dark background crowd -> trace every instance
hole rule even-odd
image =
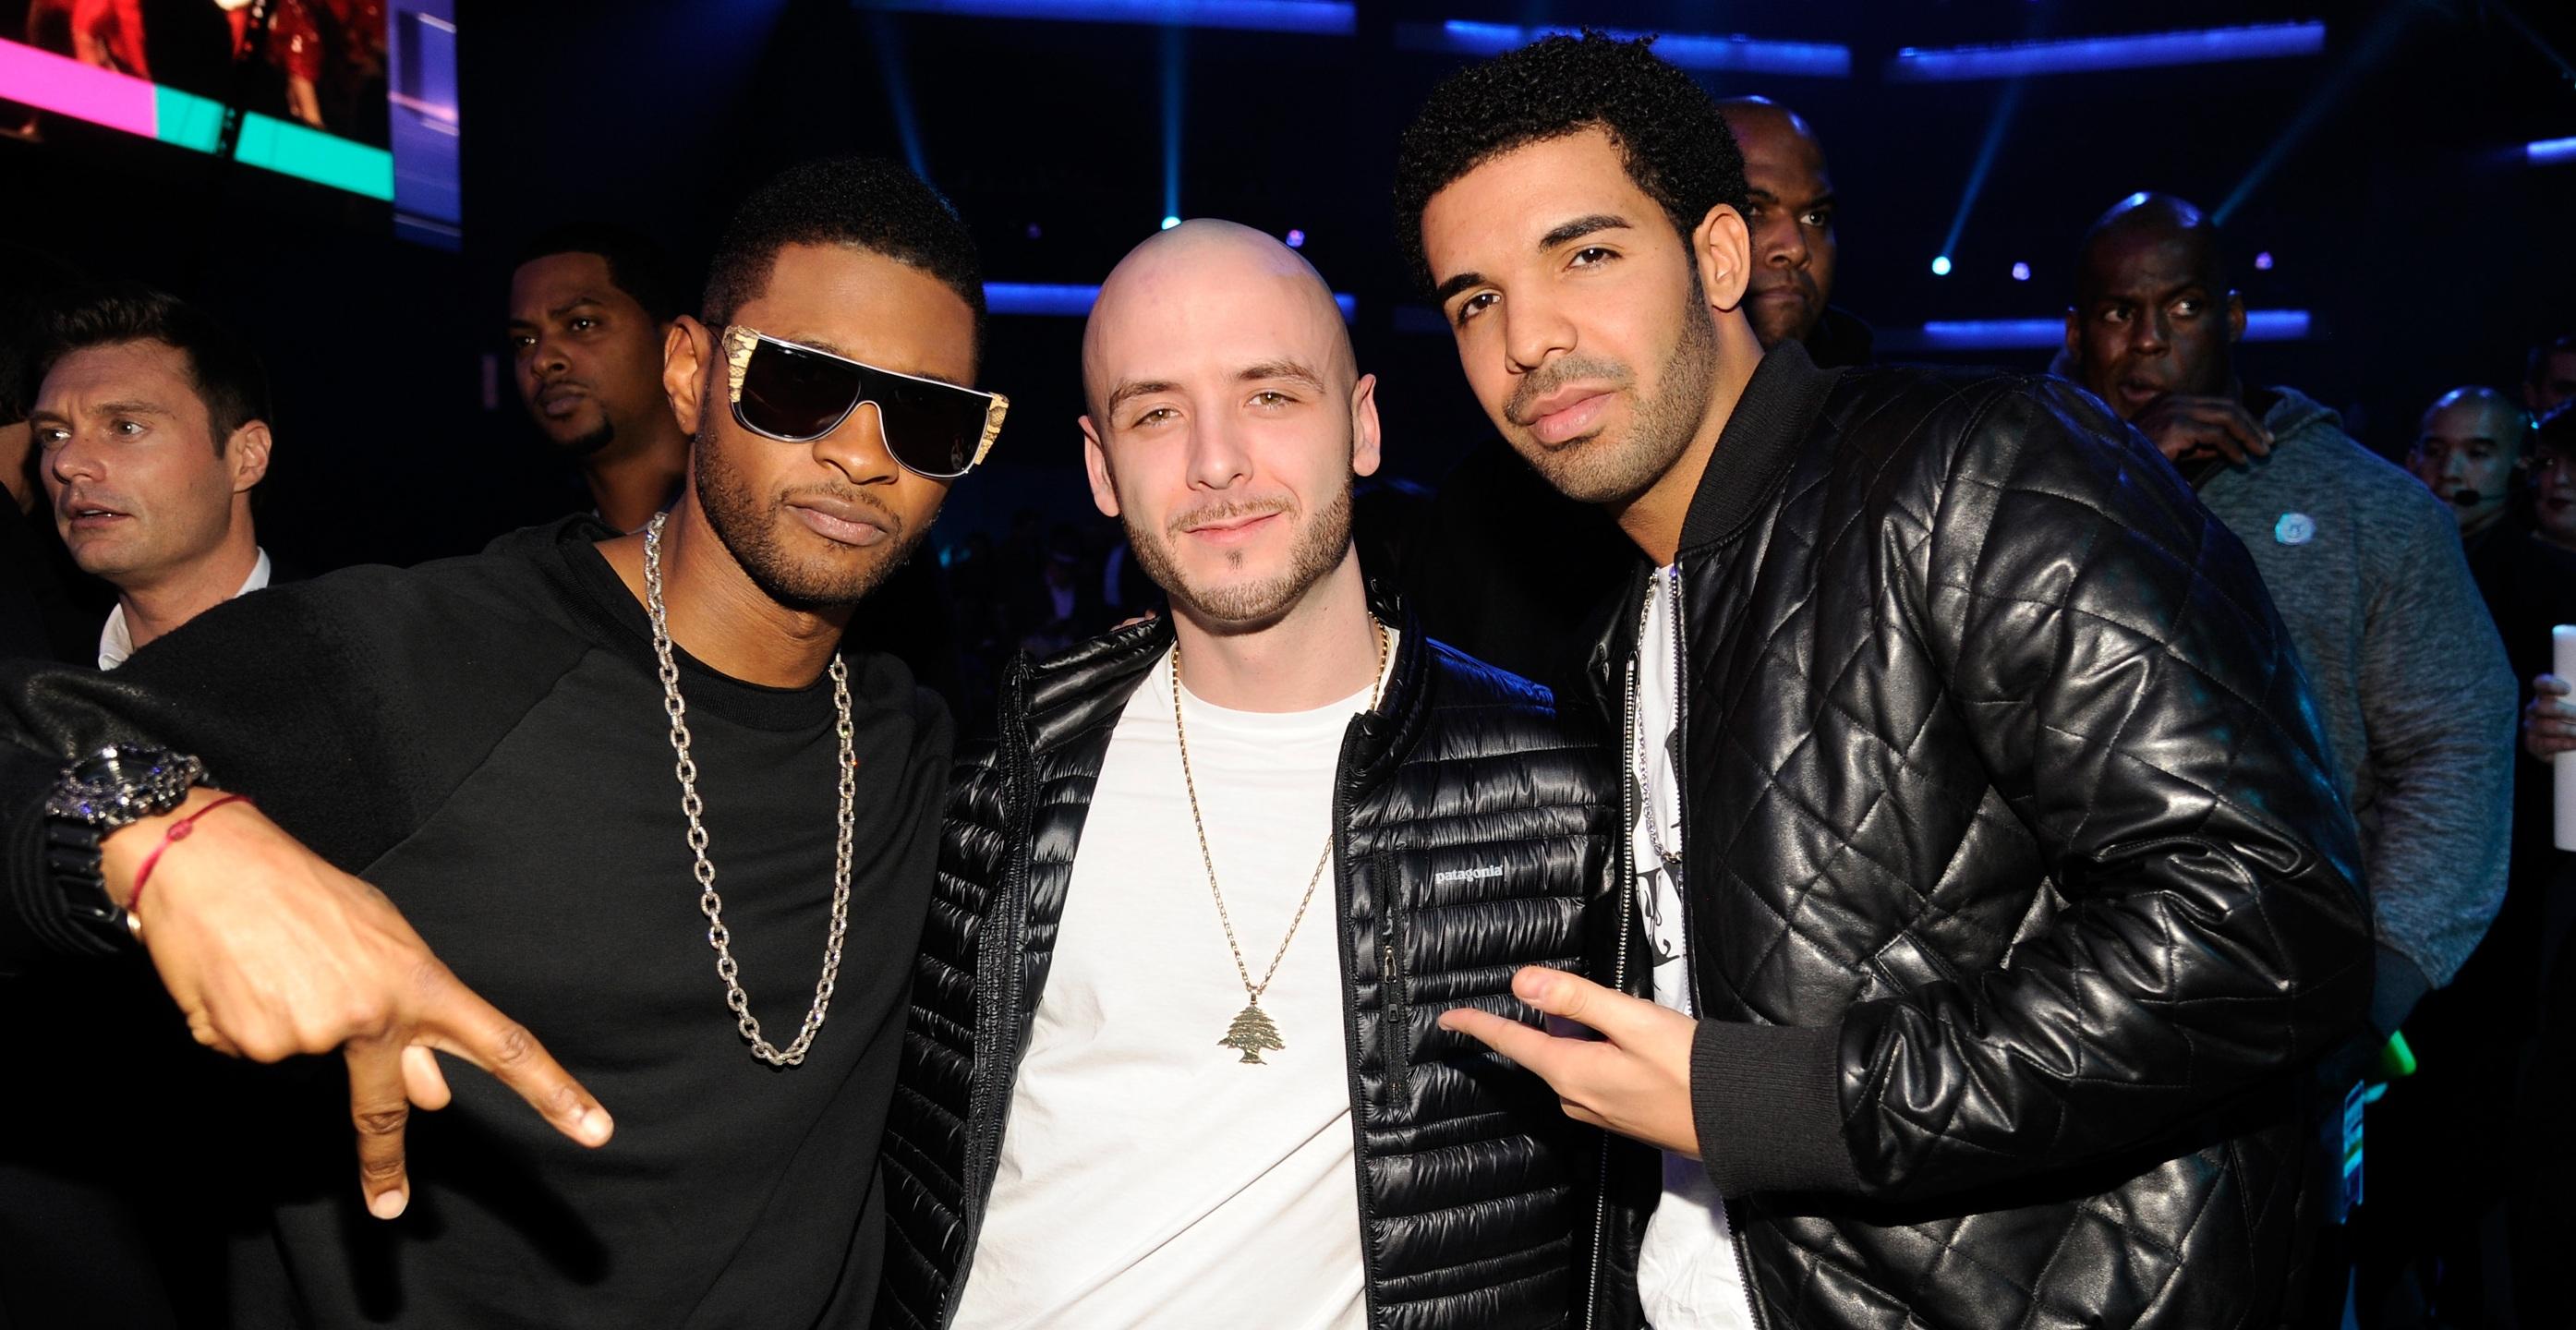
[[[144,282],[213,315],[263,360],[275,446],[256,504],[259,546],[299,572],[471,552],[500,532],[587,508],[631,528],[620,502],[667,486],[681,441],[607,400],[549,415],[550,343],[589,333],[555,317],[544,283],[604,278],[648,325],[690,308],[725,202],[791,160],[861,151],[902,159],[956,201],[996,282],[1088,284],[1167,215],[1227,217],[1290,239],[1351,302],[1353,336],[1386,420],[1386,470],[1361,489],[1359,531],[1370,575],[1496,639],[1534,636],[1513,666],[1551,676],[1557,619],[1512,618],[1564,570],[1629,555],[1579,509],[1459,501],[1491,439],[1439,318],[1406,278],[1388,207],[1397,126],[1470,51],[1435,39],[1458,24],[1588,23],[1694,33],[1713,20],[1687,4],[1359,4],[1347,35],[960,16],[934,4],[658,3],[463,6],[459,15],[464,226],[453,250],[396,241],[385,204],[0,101],[0,299],[9,378],[26,378],[46,312],[103,282]],[[2195,200],[2225,234],[2225,277],[2256,319],[2232,363],[2245,385],[2294,385],[2369,450],[2414,471],[2456,514],[2521,691],[2548,665],[2545,627],[2576,618],[2576,415],[2548,413],[2576,392],[2576,161],[2524,146],[2576,134],[2576,18],[2562,7],[2425,0],[2310,8],[2271,3],[2091,6],[2006,0],[1924,7],[1841,1],[1727,12],[1726,29],[1763,41],[1842,43],[1844,70],[1699,69],[1720,97],[1766,96],[1797,112],[1832,196],[1810,252],[1758,256],[1816,277],[1839,358],[2005,364],[2081,375],[2049,331],[2079,294],[2079,244],[2105,208],[2141,189]],[[1080,470],[1078,316],[997,313],[983,382],[1015,402],[994,459],[957,485],[923,554],[854,631],[880,633],[974,725],[1013,654],[1059,650],[1156,602],[1116,524],[1093,510]],[[380,140],[381,8],[363,4],[37,3],[0,6],[0,34],[81,59]],[[2390,1093],[2444,1108],[2397,1139],[2427,1161],[2439,1139],[2510,1146],[2563,1121],[2543,1015],[2572,885],[2546,834],[2548,766],[2518,758],[2512,896],[2450,1009],[2426,1008],[2418,1081]],[[2558,1204],[2505,1149],[2463,1149],[2402,1227],[2359,1242],[2366,1310],[2388,1324],[2517,1324],[2513,1280],[2547,1276],[2518,1214]],[[1955,81],[1907,73],[1915,49],[2323,20],[2323,39],[2306,52]],[[87,659],[116,590],[72,566],[33,455],[11,485],[27,518],[0,591],[44,589],[45,637],[0,645]],[[15,419],[36,399],[33,381],[0,386]],[[593,407],[619,423],[613,449],[587,424]]]

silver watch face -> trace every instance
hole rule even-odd
[[[109,830],[172,810],[185,800],[190,790],[204,781],[204,766],[197,758],[163,749],[136,745],[111,745],[63,770],[46,804],[47,815]]]

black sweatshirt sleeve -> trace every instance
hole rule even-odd
[[[109,672],[0,661],[0,906],[0,963],[14,967],[44,953],[77,955],[109,949],[69,919],[43,865],[43,803],[65,764],[110,743],[146,743],[196,755],[218,785],[252,796],[272,818],[338,867],[355,873],[408,834],[582,654],[586,640],[532,602],[524,584],[538,573],[527,561],[484,558],[410,572],[368,567],[255,593],[203,614]]]

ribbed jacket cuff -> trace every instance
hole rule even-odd
[[[2374,980],[2369,1018],[2373,1030],[2383,1037],[2395,1031],[2426,994],[2435,986],[2425,971],[2400,952],[2383,944],[2376,948]]]
[[[1861,1183],[1843,1136],[1840,1085],[1840,1028],[1786,1027],[1703,1019],[1697,1025],[1691,1055],[1691,1097],[1704,1165],[1719,1194],[1726,1197],[1781,1191],[1857,1191]]]

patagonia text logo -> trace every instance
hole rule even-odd
[[[1434,879],[1435,884],[1447,884],[1455,882],[1472,882],[1502,877],[1505,871],[1500,864],[1490,864],[1478,867],[1447,870],[1436,873]]]

